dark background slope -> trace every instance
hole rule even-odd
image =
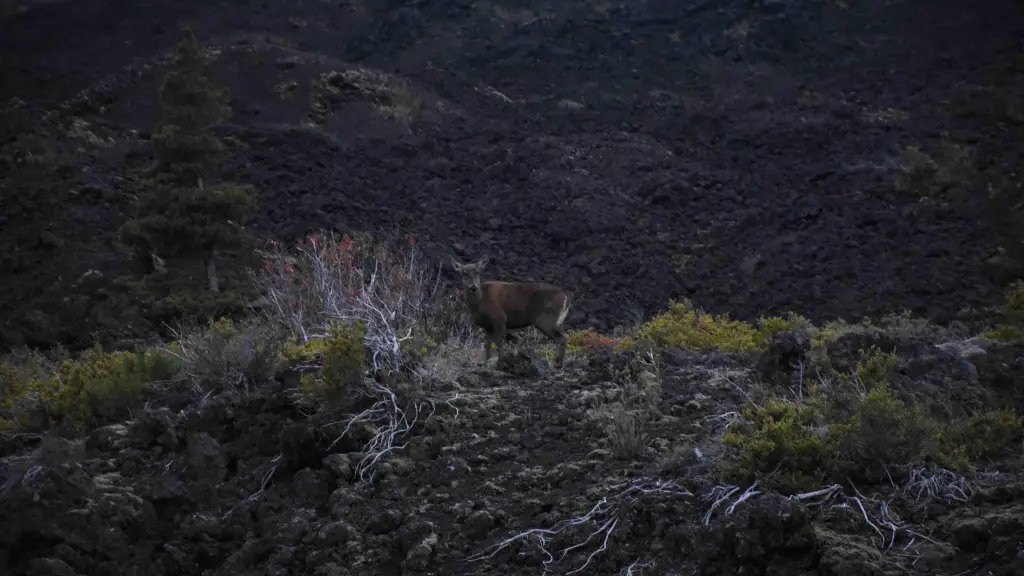
[[[50,135],[77,154],[70,169],[5,174],[2,227],[5,289],[0,296],[4,343],[75,342],[108,319],[95,282],[79,280],[88,269],[114,275],[125,259],[111,238],[131,200],[119,174],[144,153],[160,66],[152,65],[173,49],[179,23],[191,24],[202,41],[219,50],[216,75],[233,89],[235,116],[223,130],[238,145],[226,171],[259,187],[263,202],[255,226],[266,235],[289,239],[316,228],[354,229],[395,228],[414,233],[434,256],[492,257],[491,274],[508,278],[540,278],[564,284],[578,294],[573,324],[609,325],[629,320],[634,307],[652,313],[672,297],[686,296],[707,309],[744,318],[794,309],[816,320],[910,309],[942,321],[964,306],[992,304],[1011,271],[983,214],[984,186],[952,201],[914,197],[894,190],[898,153],[909,144],[930,148],[944,137],[972,146],[985,182],[1017,179],[1021,165],[1024,22],[1019,2],[902,1],[560,2],[357,1],[345,2],[112,2],[85,0],[42,4],[0,22],[0,92],[11,136],[29,129]],[[309,127],[311,80],[355,66],[377,69],[405,80],[420,100],[420,111],[409,125],[375,118],[367,103],[335,98],[319,123]],[[88,121],[89,146],[76,145],[75,127]],[[277,92],[288,81],[299,87],[289,99]]]

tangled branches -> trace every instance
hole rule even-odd
[[[929,470],[915,469],[910,472],[910,476],[903,488],[904,492],[914,496],[916,502],[923,498],[931,498],[948,501],[968,502],[980,489],[990,487],[996,484],[999,478],[999,473],[991,473],[979,475],[972,479],[967,479],[964,475],[944,469]]]
[[[349,418],[342,432],[329,446],[330,450],[343,438],[349,434],[354,426],[365,425],[371,429],[371,437],[364,447],[363,456],[355,467],[355,473],[360,481],[371,483],[375,474],[375,466],[386,456],[405,447],[405,443],[395,444],[402,438],[407,436],[414,428],[424,413],[423,422],[429,420],[435,412],[438,402],[429,398],[412,401],[405,407],[393,390],[373,380],[367,382],[367,394],[376,400],[371,407]],[[458,398],[457,394],[444,402],[458,414],[458,409],[451,403]]]
[[[368,239],[357,242],[346,234],[340,240],[332,233],[311,234],[291,254],[274,242],[265,256],[264,268],[254,279],[264,294],[263,309],[271,320],[289,331],[302,343],[324,337],[340,324],[360,327],[362,344],[358,354],[361,374],[351,374],[357,393],[370,399],[370,407],[333,424],[346,424],[336,442],[356,429],[368,429],[370,438],[355,472],[361,481],[372,481],[376,465],[389,454],[405,447],[405,440],[417,424],[432,416],[438,404],[450,404],[455,398],[440,398],[430,389],[428,376],[438,372],[421,362],[434,346],[444,344],[450,333],[436,327],[451,328],[451,312],[439,296],[440,270],[434,271],[422,261],[412,234],[400,248]],[[363,367],[363,349],[367,362]]]
[[[548,528],[533,528],[508,537],[469,557],[472,562],[490,558],[519,541],[532,541],[546,558],[543,562],[545,573],[563,560],[571,553],[588,547],[592,548],[582,565],[564,573],[573,575],[586,569],[597,556],[607,550],[610,537],[619,524],[626,508],[646,496],[656,494],[679,496],[693,496],[690,492],[673,483],[660,481],[636,480],[614,495],[601,498],[585,515],[563,520]],[[552,547],[551,539],[568,534],[572,529],[588,525],[590,529],[582,539],[573,544],[560,548]],[[639,568],[651,566],[651,563],[642,563],[638,560],[625,569],[624,573],[633,574]],[[595,548],[592,542],[600,544]]]
[[[890,506],[892,499],[887,500],[867,497],[854,487],[854,495],[845,494],[840,484],[833,484],[817,490],[790,495],[789,499],[799,501],[809,508],[849,509],[855,512],[879,539],[876,545],[882,551],[892,550],[898,539],[902,541],[902,546],[894,553],[897,561],[909,559],[912,565],[916,563],[920,553],[916,548],[922,541],[938,544],[935,540],[914,530],[912,526],[902,521],[899,516]],[[713,514],[727,503],[733,501],[725,510],[725,515],[731,515],[739,504],[747,501],[761,493],[756,487],[756,481],[733,500],[735,494],[740,491],[739,487],[728,485],[716,486],[701,499],[707,502],[712,502],[702,518],[704,525],[709,524]]]
[[[358,244],[347,234],[340,240],[332,233],[320,233],[309,237],[297,247],[294,256],[274,242],[265,256],[264,268],[253,278],[264,294],[263,307],[267,314],[299,337],[302,342],[327,333],[332,322],[341,321],[347,323],[362,322],[365,328],[365,340],[375,371],[396,372],[405,362],[408,347],[403,345],[412,339],[414,327],[428,314],[437,297],[440,275],[428,273],[420,260],[414,236],[409,235],[407,247],[402,254],[381,243]]]

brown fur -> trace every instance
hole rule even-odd
[[[497,346],[499,359],[503,357],[506,331],[523,329],[532,326],[556,343],[555,365],[562,366],[568,337],[562,326],[571,304],[568,294],[560,288],[552,284],[537,282],[517,282],[481,281],[481,272],[489,259],[485,256],[475,263],[461,264],[453,258],[452,265],[462,278],[465,300],[473,323],[485,331],[485,361],[490,360],[492,344]]]

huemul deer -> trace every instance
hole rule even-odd
[[[518,330],[532,326],[556,343],[555,365],[561,366],[564,359],[568,336],[561,326],[567,315],[571,304],[568,294],[560,288],[548,283],[528,282],[481,281],[481,273],[489,258],[485,256],[475,263],[461,264],[452,256],[451,261],[455,270],[461,275],[466,303],[473,323],[485,331],[485,362],[490,360],[492,343],[497,346],[499,361],[503,356],[504,343],[507,330]]]

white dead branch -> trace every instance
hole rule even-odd
[[[563,520],[548,528],[534,528],[510,536],[469,557],[469,561],[478,561],[491,558],[519,541],[532,542],[547,557],[543,562],[545,574],[560,563],[572,552],[592,548],[581,565],[564,573],[568,575],[581,572],[589,566],[595,557],[608,549],[609,540],[622,519],[622,514],[628,506],[649,495],[658,494],[673,496],[693,496],[690,492],[671,482],[644,480],[637,480],[615,494],[601,499],[583,516]],[[569,530],[587,525],[590,531],[574,544],[560,549],[551,542],[555,537],[567,535]],[[625,569],[626,575],[637,569],[654,563],[642,564],[635,563]],[[592,543],[601,543],[595,547]]]

